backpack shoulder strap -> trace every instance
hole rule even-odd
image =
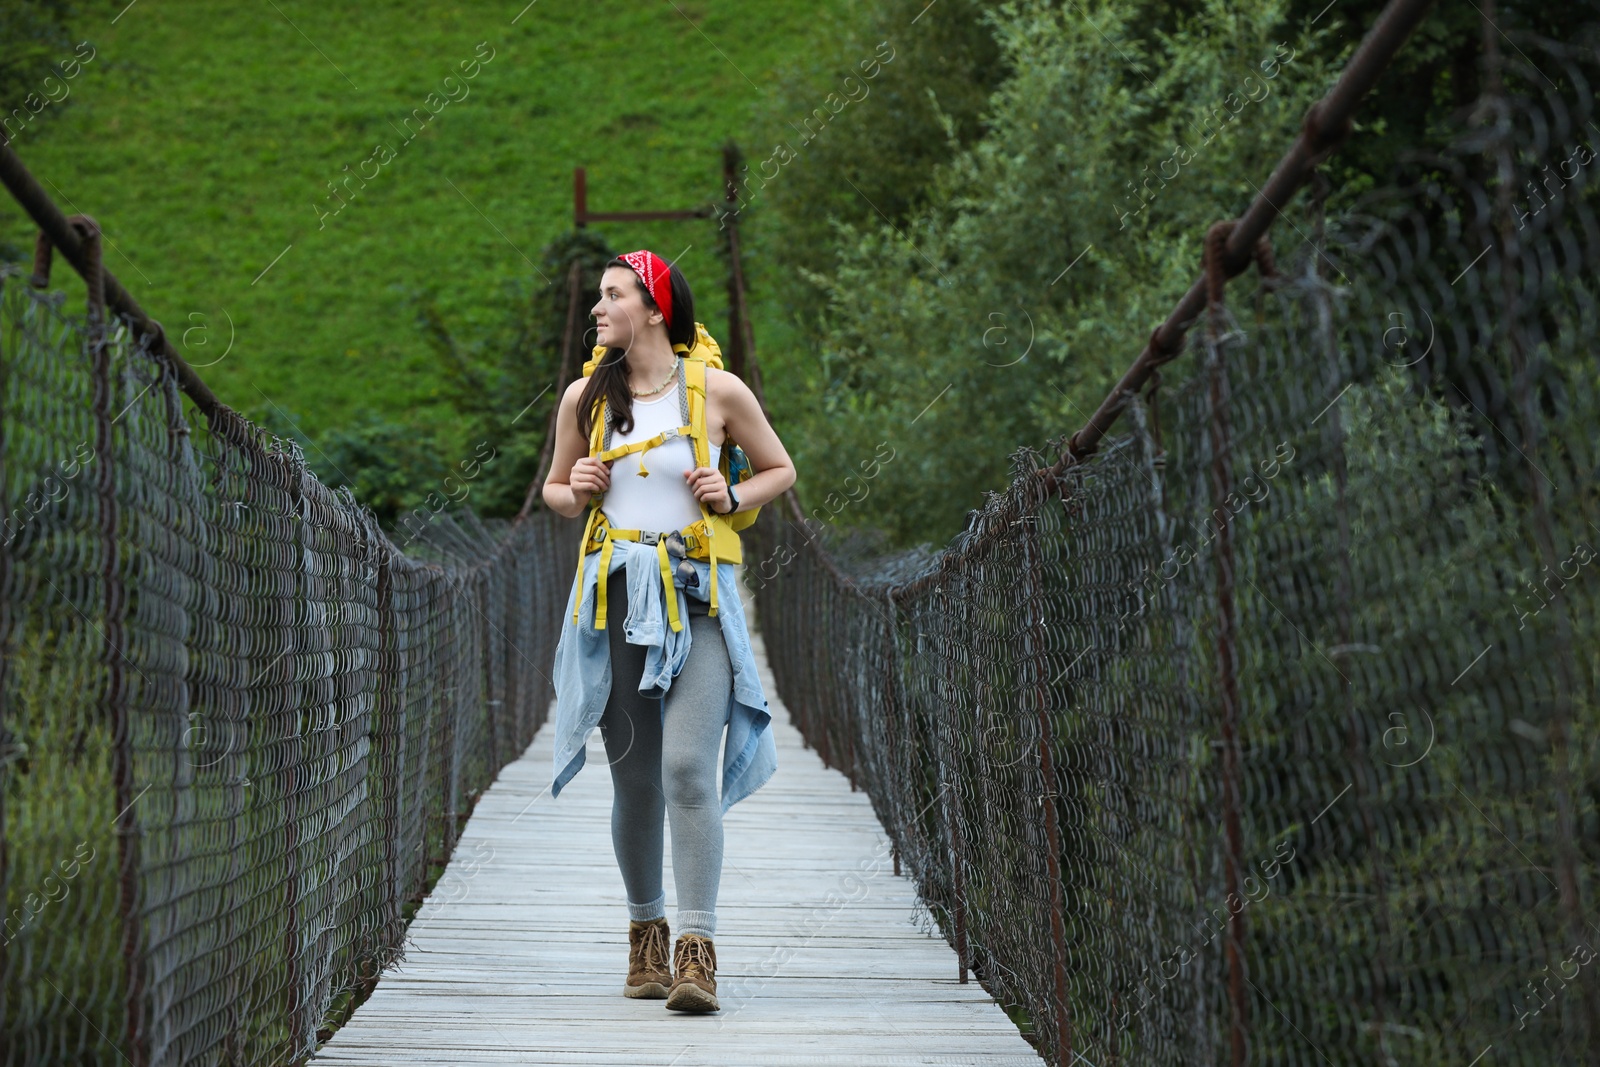
[[[591,422],[589,456],[595,456],[604,449],[606,410],[604,396],[596,400]],[[593,350],[591,358],[584,362],[581,368],[580,378],[587,378],[591,376],[607,352],[606,346],[596,345]]]
[[[720,346],[701,323],[697,321],[695,341],[692,345],[675,344],[674,350],[682,354],[685,364],[685,378],[688,389],[693,447],[697,466],[709,466],[709,447],[705,423],[705,372],[708,365],[722,370],[723,364]],[[600,400],[591,427],[590,454],[595,455],[604,450],[604,401]],[[592,347],[591,357],[581,366],[582,377],[590,377],[608,351],[607,346],[598,344]]]
[[[706,361],[686,355],[683,359],[689,410],[689,422],[696,467],[709,466],[709,448],[706,424]]]
[[[606,402],[603,395],[596,403],[593,417],[591,421],[589,444],[589,456],[599,455],[604,449],[605,435],[605,425],[607,414],[605,407]]]

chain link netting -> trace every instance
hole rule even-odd
[[[277,439],[227,410],[209,419],[185,401],[169,368],[118,330],[109,336],[63,313],[63,295],[35,292],[16,270],[0,271],[0,397],[5,525],[0,561],[0,886],[5,906],[0,936],[0,1060],[7,1064],[288,1064],[313,1051],[318,1033],[401,956],[407,923],[456,843],[460,823],[501,766],[523,751],[546,716],[559,612],[569,592],[576,531],[544,508],[517,524],[479,522],[469,511],[437,514],[404,555],[346,489],[330,490],[310,472],[295,442]]]
[[[1596,433],[1600,423],[1595,185],[1599,49],[1518,34],[1503,60],[1492,50],[1489,89],[1449,150],[1408,166],[1416,182],[1380,190],[1324,223],[1313,191],[1310,228],[1280,224],[1279,273],[1206,313],[1158,388],[1129,404],[1116,437],[1051,482],[1040,475],[1066,443],[1014,452],[1014,482],[971,514],[965,532],[907,574],[907,559],[844,558],[850,543],[765,512],[755,528],[759,611],[777,685],[810,744],[867,792],[942,933],[1000,1001],[1013,1005],[1052,1064],[1579,1064],[1600,1058],[1600,999],[1593,903],[1600,850],[1596,612],[1600,582]]]

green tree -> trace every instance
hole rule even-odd
[[[825,47],[808,53],[780,74],[779,88],[759,115],[740,184],[742,200],[758,227],[777,232],[786,279],[798,268],[821,271],[833,262],[835,241],[830,218],[865,226],[885,221],[898,226],[922,202],[938,165],[986,133],[982,112],[989,94],[1004,81],[1008,67],[985,17],[986,6],[973,0],[943,0],[932,9],[925,0],[885,0],[845,15],[826,10]],[[784,293],[783,309],[797,321],[810,321],[822,308],[822,293],[802,280]]]
[[[1152,26],[1149,5],[1114,0],[1085,7],[1028,0],[998,8],[988,16],[1010,78],[989,98],[986,135],[936,168],[924,201],[901,225],[834,219],[835,263],[808,275],[828,300],[815,343],[823,373],[804,405],[811,420],[797,440],[806,493],[836,485],[866,438],[886,436],[912,458],[875,486],[883,502],[862,520],[889,525],[898,541],[947,540],[986,490],[1005,483],[1008,455],[1019,441],[1035,440],[1079,426],[1195,275],[1205,228],[1245,204],[1253,191],[1241,175],[1265,175],[1294,136],[1306,107],[1325,90],[1340,59],[1324,30],[1294,28],[1283,2],[1237,11],[1215,1]]]
[[[439,362],[445,397],[460,418],[468,441],[487,441],[497,452],[496,460],[475,479],[470,502],[480,515],[507,517],[521,509],[529,484],[536,478],[550,414],[559,398],[556,383],[569,307],[568,273],[572,262],[580,263],[578,333],[571,373],[578,373],[578,358],[594,341],[588,314],[605,263],[616,254],[596,231],[575,230],[551,242],[541,251],[539,269],[551,282],[535,277],[508,285],[500,296],[500,317],[490,329],[471,339],[459,338],[440,312],[431,292],[413,295],[418,327]]]
[[[875,487],[882,505],[839,520],[888,525],[896,541],[946,541],[986,490],[1002,486],[1013,447],[1080,427],[1200,270],[1203,235],[1211,223],[1241,213],[1298,134],[1308,107],[1325,93],[1384,4],[1374,0],[1329,9],[1324,0],[1277,0],[1267,3],[1016,0],[988,10],[941,4],[910,24],[924,5],[886,0],[869,9],[835,47],[789,84],[779,108],[798,112],[828,85],[822,74],[879,39],[907,42],[868,97],[839,114],[763,191],[753,206],[761,246],[804,281],[781,295],[795,320],[767,360],[807,501],[833,491],[874,441],[888,437],[912,456]],[[1431,178],[1432,159],[1480,90],[1486,24],[1479,10],[1449,8],[1431,13],[1364,104],[1353,135],[1328,165],[1333,213],[1375,188]],[[1579,7],[1499,6],[1494,23],[1508,33],[1576,40],[1589,14]],[[1314,209],[1302,196],[1273,234],[1281,259],[1304,258]],[[887,89],[926,86],[926,106],[898,129]],[[1524,63],[1513,40],[1495,36],[1512,65]]]

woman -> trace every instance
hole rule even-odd
[[[588,550],[568,603],[556,656],[557,721],[553,797],[583,764],[585,739],[596,724],[601,729],[614,784],[611,837],[627,894],[630,954],[624,995],[664,999],[669,1010],[715,1011],[715,903],[723,862],[722,812],[770,778],[777,757],[732,566],[719,560],[714,585],[708,560],[679,560],[668,605],[664,556],[653,544],[612,538],[609,573],[598,574],[603,552]],[[589,454],[595,406],[601,401],[611,421],[607,449],[643,441],[686,423],[685,368],[677,350],[699,359],[692,293],[682,273],[646,249],[613,259],[602,275],[599,300],[591,310],[605,354],[590,377],[573,382],[559,402],[552,467],[543,487],[544,501],[556,513],[577,518],[599,494],[606,523],[618,531],[678,531],[703,517],[702,508],[720,515],[760,506],[793,485],[796,470],[749,388],[733,374],[706,367],[704,413],[710,465],[696,467],[690,439],[681,435],[606,463]],[[663,911],[663,818],[670,813],[679,937],[667,959],[670,930]],[[732,490],[716,467],[721,448],[730,437],[744,450],[755,473]],[[721,797],[717,797],[717,742],[727,726]]]

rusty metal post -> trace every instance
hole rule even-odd
[[[726,206],[723,221],[729,265],[729,338],[731,358],[728,365],[730,370],[746,382],[770,421],[771,415],[766,403],[759,365],[756,360],[752,321],[748,312],[745,280],[742,264],[742,248],[738,225],[738,210],[737,173],[743,157],[736,144],[729,142],[724,148],[724,175]]]
[[[140,855],[138,821],[132,810],[135,798],[131,726],[123,668],[124,621],[126,598],[120,567],[119,508],[116,491],[112,411],[114,388],[107,331],[101,233],[93,218],[77,214],[67,220],[77,236],[88,271],[88,329],[93,385],[92,409],[95,428],[96,488],[102,557],[103,662],[106,672],[101,701],[112,734],[113,780],[119,871],[119,915],[122,926],[121,950],[125,985],[124,1032],[130,1061],[140,1067],[149,1061],[143,1022],[144,992],[138,905]]]
[[[374,548],[381,554],[377,569],[378,683],[374,709],[375,733],[381,746],[379,757],[383,797],[384,878],[385,886],[381,938],[385,948],[399,948],[404,938],[402,868],[399,845],[400,835],[400,792],[402,788],[402,750],[405,740],[402,718],[403,711],[397,686],[400,673],[395,659],[397,645],[394,624],[392,559],[380,541]]]
[[[311,988],[317,983],[318,964],[314,898],[307,909],[300,880],[306,867],[300,854],[301,845],[315,840],[303,832],[319,813],[306,814],[316,802],[314,797],[302,805],[302,791],[315,784],[306,753],[316,749],[308,743],[308,730],[297,710],[289,710],[280,742],[286,750],[282,761],[285,853],[284,880],[287,1007],[286,1015],[292,1056],[307,1057],[315,1048],[319,1020],[313,1013]],[[288,606],[288,617],[268,616],[273,636],[282,638],[282,648],[255,680],[261,685],[297,683],[296,658],[300,611],[314,599],[312,577],[302,572],[296,576],[295,601]],[[307,468],[301,460],[278,465],[279,476],[287,482],[288,518],[292,518],[292,542],[295,553],[309,552],[315,503],[305,494]],[[245,420],[236,416],[236,428],[247,434]],[[300,693],[296,687],[291,708],[298,709]],[[311,935],[302,943],[303,932]]]
[[[852,792],[856,792],[859,788],[857,778],[858,767],[857,760],[856,729],[860,708],[853,706],[845,706],[847,702],[839,695],[840,691],[836,686],[833,690],[833,698],[843,714],[833,717],[839,722],[844,731],[844,770]]]
[[[1022,634],[1024,652],[1025,690],[1033,706],[1039,733],[1038,752],[1041,792],[1038,799],[1043,815],[1047,853],[1047,874],[1050,884],[1050,922],[1055,992],[1057,1004],[1055,1043],[1057,1067],[1069,1067],[1073,1062],[1071,1013],[1067,993],[1063,884],[1060,866],[1061,840],[1057,809],[1056,774],[1053,761],[1053,728],[1047,679],[1050,675],[1047,643],[1041,639],[1047,622],[1044,610],[1044,579],[1035,524],[1024,524],[1021,540],[1024,563],[1023,591],[1026,619]]]
[[[6,698],[9,688],[9,668],[11,656],[11,611],[9,594],[13,587],[11,564],[11,544],[0,544],[0,735],[9,731],[10,715]],[[4,418],[5,402],[9,397],[9,364],[0,358],[0,515],[10,515],[11,509],[5,491],[4,471],[8,469],[7,441]],[[0,900],[9,900],[9,834],[6,816],[7,772],[0,767]],[[0,924],[0,982],[10,982],[8,938],[3,936],[4,927]],[[0,997],[0,1033],[12,1033],[5,998]]]
[[[557,420],[561,398],[574,376],[578,321],[581,316],[582,269],[580,261],[574,259],[569,267],[567,283],[568,289],[568,307],[556,382],[554,389],[555,401],[548,416],[545,436],[536,468],[536,476],[529,486],[517,519],[522,520],[530,513],[548,476],[553,457]]]
[[[963,869],[964,843],[959,820],[959,805],[946,768],[946,756],[953,761],[960,752],[952,737],[949,720],[954,714],[955,701],[951,699],[944,701],[946,714],[943,722],[935,725],[937,781],[943,800],[943,809],[948,831],[951,860],[953,899],[953,917],[959,981],[964,984],[968,982],[969,956],[966,931],[965,890]],[[947,694],[953,695],[961,691],[952,674],[955,657],[951,653],[950,627],[943,618],[940,627]],[[963,594],[958,598],[964,614],[965,598],[965,577],[957,577]]]
[[[581,261],[575,259],[570,265],[568,275],[568,291],[569,299],[567,316],[563,332],[563,344],[558,373],[558,381],[556,387],[557,399],[574,378],[578,363],[576,359],[580,334],[578,328],[579,322],[583,315],[582,302],[583,274]],[[555,423],[553,410],[550,424],[552,437]]]
[[[521,614],[515,610],[514,605],[533,601],[519,600],[526,561],[512,548],[503,559],[501,569],[510,573],[509,589],[503,597],[511,609],[508,614],[506,636],[500,643],[502,659],[503,701],[501,712],[505,719],[505,735],[510,741],[509,754],[496,757],[496,771],[500,769],[502,759],[509,761],[513,754],[522,752],[524,746],[519,743],[521,732],[521,709],[523,705],[524,672],[516,650],[532,646],[524,633]],[[508,536],[508,547],[513,543]]]
[[[745,282],[743,273],[741,245],[736,223],[731,223],[729,229],[730,256],[732,265],[732,282],[740,324],[736,336],[739,341],[740,362],[737,372],[753,392],[764,413],[771,417],[765,398],[760,370],[754,354],[753,327],[747,310]]]
[[[505,654],[509,669],[515,670],[507,677],[515,679],[515,685],[507,687],[514,700],[512,720],[513,753],[521,753],[530,741],[535,728],[533,721],[535,703],[530,697],[530,691],[536,684],[531,673],[523,667],[518,651],[522,647],[537,647],[529,628],[529,618],[518,611],[518,638],[516,642],[506,642]],[[533,559],[525,551],[514,551],[511,556],[514,579],[512,586],[512,595],[519,603],[537,603],[537,589],[533,586],[536,576]],[[520,536],[525,539],[528,535],[524,531]]]
[[[823,701],[832,678],[827,675],[822,657],[814,657],[808,665],[807,691],[810,695],[809,705],[810,717],[817,738],[819,755],[827,766],[838,768],[838,764],[829,718],[825,713]],[[831,610],[827,619],[828,629],[827,642],[832,645],[832,615]],[[813,581],[820,584],[820,577],[813,572]]]
[[[442,750],[445,758],[442,806],[443,834],[438,862],[444,866],[453,852],[457,838],[461,795],[461,776],[458,728],[461,708],[459,667],[448,675],[443,670],[436,673],[438,700],[441,711]],[[445,584],[445,609],[454,615],[452,600],[456,597],[471,597],[476,601],[476,592]],[[463,632],[455,628],[452,621],[448,624],[459,641]]]
[[[214,421],[226,410],[194,371],[176,351],[159,323],[151,319],[101,262],[88,263],[81,233],[56,206],[10,147],[4,127],[0,124],[0,180],[72,266],[95,289],[103,292],[105,304],[129,325],[135,343],[152,337],[151,349],[169,364],[185,393]]]
[[[693,209],[660,211],[610,212],[598,212],[589,210],[587,203],[587,188],[586,173],[584,167],[574,167],[574,220],[576,228],[583,230],[589,222],[610,221],[633,222],[715,217],[715,208],[709,203]]]
[[[738,212],[737,171],[742,155],[731,140],[723,148],[724,212],[721,219],[721,227],[729,260],[728,288],[728,329],[726,350],[728,369],[742,380],[744,376],[745,352],[743,325],[744,318],[742,274],[738,260]]]
[[[297,714],[292,717],[281,743],[293,747],[292,758],[285,758],[282,767],[282,801],[284,808],[284,929],[287,1021],[291,1056],[298,1057],[312,1050],[303,1046],[307,1035],[311,1036],[310,1046],[314,1047],[315,1031],[307,1022],[302,983],[300,942],[301,896],[299,776],[304,766],[304,739]],[[305,505],[300,477],[296,477],[288,488],[293,515],[305,520]],[[282,662],[289,657],[286,651],[272,661],[256,678],[256,682],[270,685]],[[306,547],[301,539],[308,523],[302,521],[294,523],[296,552],[304,552]],[[269,618],[268,626],[278,621]]]
[[[1231,450],[1232,445],[1227,368],[1221,343],[1222,291],[1227,278],[1221,260],[1233,222],[1214,223],[1206,235],[1206,276],[1209,300],[1208,340],[1212,355],[1209,386],[1213,517],[1220,516],[1216,537],[1216,580],[1218,679],[1222,755],[1223,817],[1227,846],[1225,882],[1229,900],[1238,899],[1242,877],[1242,832],[1239,789],[1240,767],[1238,728],[1237,631],[1233,539],[1226,499],[1232,493]],[[1245,1067],[1248,1022],[1243,953],[1245,934],[1243,910],[1230,907],[1229,935],[1226,947],[1229,998],[1231,1007],[1231,1061],[1234,1067]]]
[[[804,687],[806,709],[805,718],[815,749],[825,766],[837,767],[826,716],[821,714],[821,696],[825,679],[818,677],[823,668],[823,657],[811,657],[807,664]],[[808,576],[808,581],[814,586],[820,584],[820,577],[814,568]],[[821,595],[813,592],[810,597],[810,603],[822,603]],[[824,642],[828,642],[832,635],[831,631],[821,636]],[[813,549],[815,555],[820,555],[820,551]]]
[[[495,642],[496,630],[487,612],[479,612],[476,620],[478,637],[480,642],[479,657],[483,674],[486,723],[489,739],[489,755],[491,774],[501,768],[500,720],[510,703],[510,677],[504,651],[505,642]],[[489,575],[484,571],[479,571],[474,578],[474,589],[481,590],[480,601],[486,603],[489,599]],[[499,672],[495,670],[497,648],[502,653]]]
[[[910,782],[909,776],[899,775],[901,752],[898,735],[899,715],[902,702],[900,695],[901,687],[898,635],[898,609],[892,597],[885,592],[884,597],[888,620],[887,635],[887,647],[884,666],[884,687],[883,716],[886,758],[892,775],[897,783]],[[893,873],[898,877],[901,873],[899,843],[891,838]]]

